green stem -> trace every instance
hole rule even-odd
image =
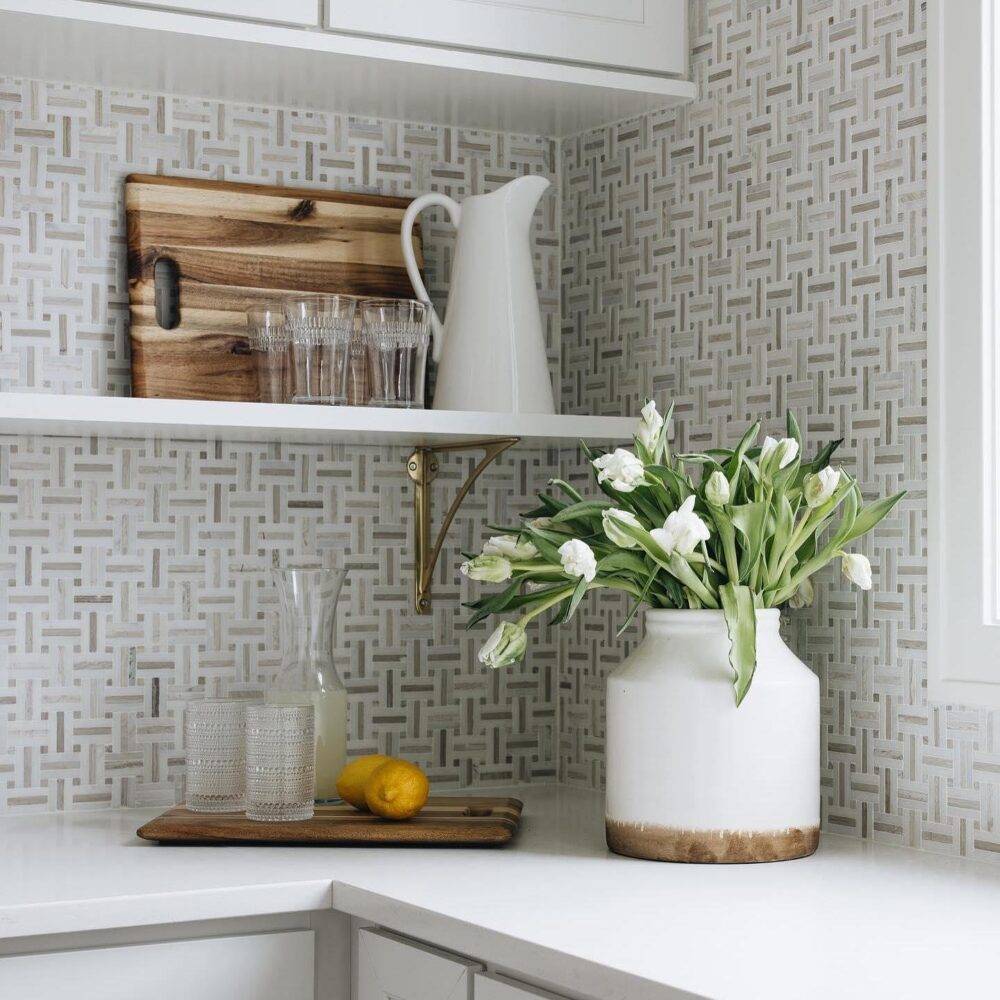
[[[560,590],[535,606],[520,618],[518,623],[522,628],[545,611],[571,596],[576,589],[578,579],[577,577],[572,585]],[[603,588],[626,591],[636,597],[642,599],[644,595],[638,586],[628,581],[615,581],[606,579],[596,578],[587,585],[587,591]]]
[[[719,563],[706,554],[695,552],[688,557],[690,562],[707,566],[712,570],[723,575],[726,573],[726,569]]]
[[[821,569],[835,557],[828,548],[816,555],[801,566],[785,587],[775,593],[771,599],[771,606],[778,606],[786,601],[795,593],[802,581]]]
[[[810,508],[795,529],[776,568],[769,570],[769,579],[780,580],[789,562],[812,533],[820,528],[820,523],[813,528],[808,530],[818,509]]]
[[[710,608],[718,609],[719,605],[718,600],[715,596],[696,574],[686,559],[674,553],[670,556],[669,563],[665,566],[681,583],[695,594],[703,604]]]
[[[739,584],[739,564],[736,550],[734,529],[724,510],[712,508],[712,515],[723,546],[724,557],[730,582],[734,584]]]
[[[535,618],[551,607],[560,603],[568,597],[570,597],[576,588],[575,584],[557,592],[533,607],[518,619],[518,624],[523,628]]]

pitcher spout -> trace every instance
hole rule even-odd
[[[551,181],[540,175],[534,174],[520,177],[508,183],[496,193],[504,194],[506,207],[512,221],[516,221],[527,229],[542,196],[550,186]]]

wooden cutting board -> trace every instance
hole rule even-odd
[[[256,376],[246,338],[247,309],[266,300],[297,292],[341,293],[355,296],[414,297],[401,252],[400,229],[410,199],[132,174],[125,181],[133,392],[134,396],[245,401],[258,399]],[[179,325],[166,330],[156,321],[154,267],[161,258],[174,261],[179,277]],[[420,235],[415,227],[414,244],[418,262],[422,266]]]
[[[356,810],[347,804],[317,805],[314,817],[308,820],[279,823],[251,821],[242,813],[213,814],[193,812],[183,807],[175,807],[138,829],[139,838],[170,844],[202,845],[211,844],[256,844],[342,846],[415,845],[449,847],[478,847],[501,846],[510,840],[518,830],[523,804],[518,799],[472,796],[432,797],[419,815],[407,821],[388,821]]]

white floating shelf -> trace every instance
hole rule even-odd
[[[431,410],[403,410],[369,407],[316,406],[189,400],[153,399],[8,392],[0,394],[0,434],[93,435],[120,438],[152,437],[185,440],[209,438],[233,441],[317,442],[383,445],[436,445],[503,437],[519,437],[526,446],[574,445],[580,439],[597,444],[628,442],[635,428],[635,418],[568,415],[512,414]]]
[[[232,101],[341,112],[409,122],[430,122],[553,137],[565,136],[640,113],[694,100],[698,87],[690,81],[654,74],[342,34],[315,27],[293,26],[81,0],[0,0],[0,66],[4,75],[77,82],[123,90],[163,92]]]

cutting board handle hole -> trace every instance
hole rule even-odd
[[[171,330],[180,325],[180,270],[175,260],[167,256],[160,256],[155,260],[153,268],[154,282],[154,305],[156,321],[160,329]]]

